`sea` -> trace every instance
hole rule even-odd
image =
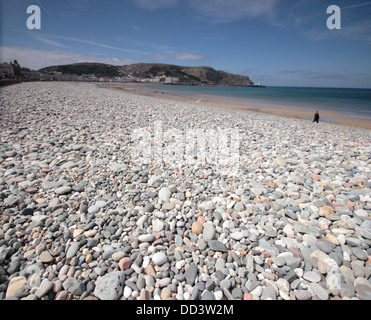
[[[207,86],[164,85],[150,86],[146,86],[147,89],[160,91],[168,94],[181,96],[191,98],[195,100],[204,100],[223,103],[247,105],[252,106],[286,108],[311,110],[315,113],[315,110],[336,112],[346,114],[345,118],[354,118],[371,120],[371,89],[341,88],[292,87],[267,86],[265,87],[229,87]]]

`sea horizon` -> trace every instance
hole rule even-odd
[[[234,86],[207,86],[171,85],[158,85],[148,84],[143,87],[147,90],[154,90],[163,92],[167,94],[181,96],[188,98],[191,97],[197,101],[207,101],[242,105],[246,105],[295,109],[327,111],[345,113],[349,117],[371,120],[371,89],[363,88],[346,88],[324,87],[281,86],[250,87]]]

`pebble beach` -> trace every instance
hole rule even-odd
[[[371,130],[332,123],[313,123],[309,120],[288,118],[266,113],[223,108],[146,96],[99,87],[90,83],[50,82],[31,82],[0,88],[1,127],[0,162],[0,300],[371,300]],[[239,133],[238,172],[230,172],[210,160],[206,165],[155,161],[143,163],[133,156],[139,145],[132,140],[135,129],[143,129],[151,136],[150,144],[156,144],[156,124],[160,123],[162,132],[176,128],[186,143],[190,130],[222,130]],[[168,137],[164,134],[162,142],[166,145]]]

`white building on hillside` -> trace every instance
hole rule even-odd
[[[179,77],[165,77],[165,83],[168,84],[175,83],[179,83]]]

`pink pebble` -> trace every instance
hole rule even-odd
[[[132,261],[129,257],[126,257],[122,258],[119,262],[119,267],[121,271],[124,271],[130,268],[132,263]]]

